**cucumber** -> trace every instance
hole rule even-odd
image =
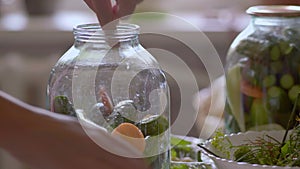
[[[264,103],[262,99],[255,99],[252,104],[250,111],[250,117],[252,126],[258,126],[266,124],[270,123],[269,122],[270,115],[269,113],[265,108]]]
[[[276,79],[275,75],[267,75],[269,76],[265,76],[263,80],[263,86],[267,88],[271,86],[275,85],[276,81]]]
[[[280,84],[282,88],[286,89],[290,89],[294,84],[294,79],[292,75],[290,74],[285,74],[281,76],[280,80]]]
[[[293,104],[296,100],[297,96],[300,91],[300,85],[295,85],[293,86],[292,86],[290,90],[289,89],[288,93],[289,98]],[[297,105],[300,106],[300,102],[298,102]]]
[[[270,53],[271,60],[276,61],[278,61],[279,60],[281,55],[280,50],[280,48],[276,45],[272,47]]]
[[[169,121],[164,116],[160,115],[154,115],[148,118],[143,120],[136,125],[141,127],[140,128],[145,137],[148,136],[156,136],[161,134],[166,131],[169,127]]]
[[[281,113],[288,114],[291,112],[292,108],[292,104],[287,95],[286,91],[281,88],[277,86],[271,86],[267,91],[267,106],[268,110],[272,112],[273,113]]]

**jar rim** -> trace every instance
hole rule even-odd
[[[125,23],[119,23],[115,28],[117,29],[102,29],[102,27],[97,23],[90,23],[88,24],[80,24],[73,28],[73,32],[74,34],[75,40],[86,41],[93,41],[109,39],[117,39],[121,40],[124,39],[128,39],[136,37],[139,33],[140,28],[139,26],[135,24]]]
[[[257,6],[253,6],[247,9],[246,12],[248,14],[253,16],[257,16],[274,17],[299,17],[300,15],[300,6],[292,5],[261,5]]]
[[[76,31],[92,32],[94,33],[96,31],[102,31],[106,33],[107,34],[112,33],[116,34],[115,33],[119,34],[138,33],[138,32],[140,28],[139,26],[135,24],[125,23],[119,23],[116,27],[116,29],[111,29],[103,30],[99,24],[97,23],[91,23],[87,24],[81,24],[76,26],[73,30]]]

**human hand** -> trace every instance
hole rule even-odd
[[[3,148],[9,152],[14,156],[34,169],[98,169],[102,168],[109,169],[125,169],[138,168],[143,169],[147,168],[143,160],[127,158],[112,154],[95,144],[86,134],[76,119],[71,117],[53,113],[46,110],[34,107],[26,104],[0,91],[0,147]],[[123,142],[112,137],[107,133],[92,126],[88,126],[89,134],[97,135],[103,143],[131,154],[136,155],[136,151]]]
[[[100,25],[103,26],[114,20],[124,16],[129,15],[133,13],[137,4],[143,0],[116,0],[116,5],[112,6],[111,0],[84,0],[89,7],[95,12],[98,18]]]

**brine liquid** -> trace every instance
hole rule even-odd
[[[70,101],[74,105],[75,109],[79,109],[83,110],[85,118],[100,126],[107,128],[111,132],[111,124],[115,124],[114,120],[109,121],[104,118],[100,111],[101,107],[96,107],[101,104],[100,90],[104,90],[109,98],[111,98],[113,106],[114,106],[123,101],[131,100],[138,111],[145,112],[152,106],[160,106],[160,98],[158,97],[155,105],[150,104],[149,96],[152,90],[159,89],[167,95],[168,91],[166,80],[160,69],[147,69],[137,72],[133,78],[129,80],[126,76],[128,71],[133,71],[131,65],[107,64],[92,66],[93,64],[89,63],[88,66],[84,65],[75,65],[71,66],[59,65],[54,68],[51,75],[48,89],[51,105],[51,110],[54,110],[53,100],[58,96],[66,96]],[[168,169],[170,162],[169,146],[170,134],[166,132],[159,135],[155,142],[148,142],[152,136],[147,136],[146,140],[147,144],[145,155],[154,152],[158,154],[147,158],[147,160],[153,169]],[[169,108],[166,107],[163,115],[169,123]],[[116,93],[124,93],[123,90],[128,90],[128,97],[124,97],[124,95],[117,96]],[[150,117],[154,115],[160,112],[151,112],[152,114],[148,115]],[[117,81],[111,88],[113,79]],[[143,115],[143,117],[147,118],[147,114]],[[141,130],[142,130],[141,126],[137,125]],[[118,79],[114,79],[117,75]],[[115,93],[111,93],[113,89]],[[118,118],[112,118],[116,120]]]

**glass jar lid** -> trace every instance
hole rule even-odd
[[[265,6],[255,6],[248,8],[247,13],[247,14],[255,16],[275,17],[299,17],[300,15],[300,6],[286,5],[267,5]]]

